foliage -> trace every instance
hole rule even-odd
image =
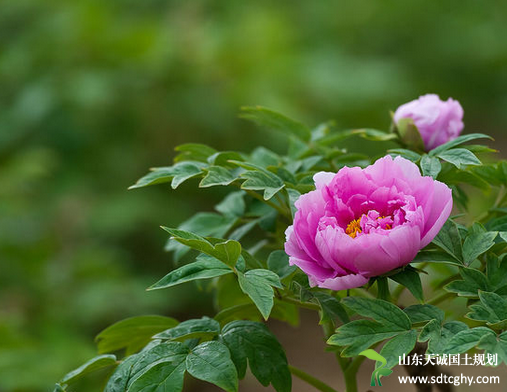
[[[149,390],[182,391],[185,371],[196,378],[213,383],[227,392],[238,391],[238,379],[244,378],[247,365],[262,385],[272,384],[278,392],[291,391],[291,371],[301,377],[301,371],[289,367],[282,346],[259,318],[267,320],[272,316],[287,322],[293,322],[283,307],[308,308],[318,311],[330,345],[342,363],[365,353],[378,344],[385,342],[379,354],[386,359],[377,373],[387,375],[403,354],[408,354],[418,342],[428,342],[427,349],[431,354],[462,353],[475,349],[498,354],[500,361],[507,362],[507,339],[502,331],[507,323],[506,239],[507,163],[483,164],[477,155],[491,150],[484,146],[469,146],[467,142],[490,139],[486,134],[470,134],[461,136],[428,152],[410,150],[400,133],[368,129],[340,131],[321,125],[311,129],[279,113],[260,107],[244,109],[243,116],[269,129],[284,132],[288,141],[287,154],[281,155],[261,147],[248,154],[240,152],[220,152],[208,146],[197,144],[181,146],[172,166],[155,168],[130,188],[138,188],[167,182],[173,189],[187,181],[197,183],[199,187],[224,186],[233,189],[215,208],[216,213],[199,213],[176,228],[162,227],[170,236],[169,249],[175,252],[179,266],[151,286],[150,290],[166,289],[193,281],[202,281],[215,296],[217,317],[188,320],[178,324],[172,319],[137,318],[120,322],[98,335],[101,352],[114,352],[126,346],[127,351],[107,384],[106,392]],[[292,222],[295,198],[313,188],[312,176],[319,171],[335,171],[344,166],[366,166],[370,159],[339,147],[344,139],[360,136],[381,143],[388,141],[398,143],[400,148],[390,150],[389,154],[406,156],[418,164],[423,172],[452,186],[454,195],[463,212],[467,212],[466,186],[473,186],[499,194],[495,204],[471,225],[465,226],[457,218],[449,219],[430,245],[420,252],[413,264],[386,275],[370,279],[368,287],[339,292],[309,286],[306,276],[290,265],[283,249],[285,228]],[[454,269],[455,273],[435,290],[433,299],[425,300],[420,275],[442,264]],[[449,321],[436,305],[443,300],[461,296],[469,298],[467,318],[463,321]],[[78,377],[96,367],[115,362],[109,357],[97,357],[62,379],[59,384],[63,389]],[[220,287],[226,283],[241,301],[239,305],[219,295]],[[405,288],[413,294],[410,306],[399,297]],[[181,257],[189,249],[195,260]],[[489,177],[478,175],[486,170]],[[165,323],[169,328],[159,333]],[[142,334],[132,333],[143,328]],[[391,296],[389,286],[395,289]]]

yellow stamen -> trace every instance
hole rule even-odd
[[[356,238],[357,234],[362,232],[360,224],[361,220],[361,218],[359,218],[350,222],[346,229],[346,234],[347,234],[352,238]]]

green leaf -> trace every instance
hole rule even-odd
[[[435,250],[423,250],[418,253],[416,257],[411,263],[424,263],[428,262],[433,263],[449,264],[462,267],[464,265],[460,261],[450,255],[449,253]]]
[[[119,365],[115,371],[110,377],[104,390],[104,392],[127,392],[127,386],[131,377],[132,373],[132,369],[134,365],[141,355],[140,354],[136,354],[128,357],[122,362]]]
[[[463,166],[470,165],[481,165],[481,161],[470,151],[466,149],[460,148],[456,148],[454,149],[445,151],[436,155],[440,158],[454,165],[460,170]]]
[[[268,129],[282,132],[290,136],[294,136],[303,141],[308,142],[311,137],[311,130],[303,124],[274,111],[268,109],[260,106],[254,107],[242,107],[240,117],[253,121],[260,126]]]
[[[362,319],[350,322],[337,329],[335,334],[330,337],[327,342],[329,344],[339,346],[346,348],[341,352],[341,356],[348,357],[355,356],[372,346],[374,344],[397,335],[401,332],[405,332],[406,331],[396,327],[385,325],[375,321],[367,320]]]
[[[490,249],[494,245],[494,241],[498,234],[498,232],[487,232],[483,233],[473,233],[468,235],[465,239],[463,246],[463,259],[465,264],[469,265],[478,257]]]
[[[244,157],[240,153],[233,151],[224,151],[222,152],[218,152],[208,157],[207,161],[210,165],[227,167],[232,168],[236,167],[236,165],[230,163],[229,160],[243,161]]]
[[[420,165],[423,173],[423,176],[429,176],[433,178],[433,179],[437,179],[438,175],[440,172],[442,167],[440,162],[438,158],[427,155],[423,155],[421,159]]]
[[[230,161],[248,170],[244,172],[239,176],[245,180],[241,186],[242,189],[249,190],[255,190],[264,191],[264,200],[269,200],[286,185],[280,177],[261,167],[253,164],[236,161]]]
[[[481,339],[485,336],[489,334],[495,335],[495,333],[490,329],[486,327],[475,327],[477,328],[467,329],[459,332],[452,337],[447,344],[444,349],[444,353],[455,354],[459,354],[464,353],[477,346]]]
[[[478,133],[472,133],[474,134],[463,135],[456,138],[444,144],[437,147],[429,152],[429,155],[434,156],[446,151],[466,142],[474,140],[484,138],[482,139],[487,139],[494,140],[489,136],[484,134]]]
[[[263,269],[252,269],[243,274],[243,273],[238,272],[238,279],[241,290],[251,298],[263,316],[267,321],[273,306],[273,300],[274,294],[273,287],[282,288],[279,276],[271,271]]]
[[[440,322],[436,319],[433,319],[423,328],[419,336],[419,342],[425,342],[429,340],[427,352],[429,354],[443,354],[444,350],[451,338],[461,331],[468,330],[468,326],[462,322],[456,321],[452,321],[447,323],[442,326]]]
[[[389,278],[406,287],[414,296],[418,300],[422,302],[424,301],[423,294],[423,290],[421,280],[419,274],[416,269],[410,266],[406,266],[403,270],[398,273],[394,275],[389,276]]]
[[[501,364],[501,362],[507,363],[507,331],[497,336],[491,334],[487,334],[481,338],[477,347],[481,349],[485,350],[486,355],[488,354],[493,355],[498,354],[498,364]]]
[[[292,274],[298,267],[289,265],[289,257],[284,251],[280,250],[274,250],[269,256],[267,262],[269,269],[274,272],[282,279]]]
[[[180,145],[175,148],[175,151],[181,152],[174,159],[175,162],[188,161],[198,161],[206,163],[208,157],[216,153],[216,150],[206,145],[202,144],[192,143]]]
[[[232,273],[234,272],[230,267],[213,257],[205,255],[200,255],[195,262],[182,266],[172,271],[157,282],[148,288],[148,290],[162,289],[174,286],[191,281],[212,278]]]
[[[220,203],[215,206],[215,210],[216,210],[224,215],[230,217],[242,217],[245,213],[246,207],[244,199],[245,192],[241,191],[229,193]],[[222,237],[228,230],[220,235],[211,235],[217,237]]]
[[[417,339],[417,330],[411,330],[400,334],[396,336],[387,342],[383,347],[380,353],[387,361],[386,368],[390,369],[399,364],[399,358],[403,356],[404,354],[407,355],[414,349]],[[377,363],[375,368],[379,368],[379,363]]]
[[[164,227],[161,227],[172,236],[171,238],[191,248],[199,251],[215,258],[221,261],[230,267],[234,267],[241,253],[241,246],[239,242],[232,240],[228,240],[223,242],[218,242],[214,245],[207,239],[196,234],[182,230]],[[224,240],[216,240],[220,241]]]
[[[160,343],[140,353],[137,358],[131,369],[126,391],[131,392],[164,392],[168,391],[173,392],[177,392],[182,391],[185,368],[185,360],[189,352],[188,347],[178,342],[169,342],[167,343]]]
[[[233,171],[223,167],[219,166],[211,166],[203,170],[207,173],[206,174],[199,184],[199,188],[204,188],[214,186],[225,186],[230,184],[235,181],[238,177]]]
[[[490,285],[486,276],[480,271],[475,269],[469,268],[464,268],[459,271],[464,280],[453,281],[443,288],[449,292],[455,293],[459,296],[474,298],[478,298],[478,293],[480,290],[485,291],[490,291]]]
[[[183,182],[202,173],[202,169],[206,166],[203,162],[183,161],[169,167],[154,168],[153,171],[140,179],[128,189],[133,189],[167,182],[171,181],[171,186],[174,190]]]
[[[201,344],[194,348],[190,354],[186,357],[186,367],[188,372],[195,378],[214,384],[228,392],[236,392],[238,389],[238,375],[234,364],[231,359],[230,353],[225,345],[217,341],[209,341]]]
[[[403,311],[393,304],[384,300],[355,297],[347,297],[342,300],[343,304],[362,316],[371,318],[376,321],[390,328],[394,331],[400,331],[409,330],[411,327],[411,323],[409,318]]]
[[[358,135],[363,138],[366,139],[376,141],[387,141],[397,139],[398,137],[396,134],[392,133],[386,133],[386,132],[373,129],[356,129],[351,132],[355,135]]]
[[[409,317],[412,323],[416,324],[433,320],[437,320],[439,324],[442,323],[445,315],[444,311],[435,306],[428,304],[418,304],[407,307],[403,310]]]
[[[491,292],[487,292],[479,291],[479,297],[480,301],[489,312],[491,317],[487,320],[492,324],[507,320],[507,300],[501,296],[495,293]]]
[[[288,367],[287,359],[284,351],[277,339],[263,324],[251,321],[233,321],[224,327],[222,333],[221,338],[230,350],[232,359],[236,367],[240,379],[244,378],[246,372],[247,360],[250,366],[251,372],[263,386],[267,386],[271,383],[277,392],[291,392],[291,376]]]
[[[54,387],[53,392],[65,392],[66,385],[65,387],[65,385],[63,386],[58,383],[56,384],[55,385],[55,389]]]
[[[338,299],[326,293],[322,292],[312,292],[313,297],[309,300],[315,303],[320,306],[320,317],[319,324],[323,324],[329,321],[334,321],[338,318],[342,323],[346,323],[350,322],[349,317],[345,309]]]
[[[295,203],[299,198],[301,195],[301,193],[295,189],[287,188],[287,190],[289,197],[290,206],[292,217],[294,217],[297,210],[296,206],[295,208]]]
[[[118,322],[110,326],[97,335],[96,339],[99,353],[113,352],[125,348],[128,355],[137,351],[143,347],[150,341],[152,336],[159,332],[177,325],[178,321],[172,318],[160,316],[154,316],[148,315],[146,316],[139,316],[126,319]]]
[[[399,156],[401,156],[413,162],[417,162],[421,159],[421,155],[411,150],[405,149],[391,149],[387,151],[394,157]]]
[[[462,261],[462,248],[461,237],[456,223],[449,219],[444,225],[432,242],[441,248],[456,259],[458,261]]]
[[[216,336],[220,331],[220,325],[216,320],[206,317],[198,319],[187,320],[174,327],[164,331],[154,336],[155,339],[184,341],[184,340],[197,338],[202,339],[210,339]]]
[[[93,358],[78,368],[72,371],[67,374],[60,380],[60,384],[68,384],[74,382],[84,376],[94,371],[105,368],[115,366],[117,365],[116,358],[114,355],[100,355]]]

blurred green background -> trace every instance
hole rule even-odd
[[[126,189],[152,166],[169,165],[176,145],[188,142],[205,142],[218,149],[250,150],[258,144],[280,151],[282,138],[256,129],[236,116],[239,106],[261,104],[313,125],[334,118],[340,127],[389,127],[389,111],[421,94],[432,92],[459,99],[465,109],[465,130],[495,134],[497,149],[505,143],[504,127],[507,123],[507,2],[476,2],[382,1],[280,1],[194,0],[190,1],[132,0],[5,0],[0,5],[0,392],[47,392],[62,375],[96,353],[92,337],[109,324],[132,315],[158,313],[184,318],[211,313],[211,305],[204,292],[196,296],[193,287],[146,293],[144,289],[172,268],[171,256],[163,251],[166,237],[158,225],[175,226],[196,211],[209,209],[222,195],[214,191],[195,192],[195,183],[186,184],[173,193],[167,185],[132,192]]]

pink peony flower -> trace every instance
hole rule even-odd
[[[344,167],[337,173],[320,172],[313,176],[317,189],[303,195],[294,203],[297,209],[293,225],[286,230],[285,252],[290,256],[290,265],[296,265],[308,275],[311,286],[340,290],[362,286],[372,277],[381,275],[410,263],[419,251],[433,240],[451,213],[452,203],[452,191],[444,184],[429,177],[423,177],[415,164],[401,157],[386,156],[364,169],[357,167]]]
[[[397,123],[403,118],[411,118],[418,129],[420,133],[427,151],[454,139],[459,136],[464,127],[463,120],[463,109],[459,102],[450,98],[444,102],[435,94],[427,94],[416,100],[401,105],[394,113],[394,122]]]

